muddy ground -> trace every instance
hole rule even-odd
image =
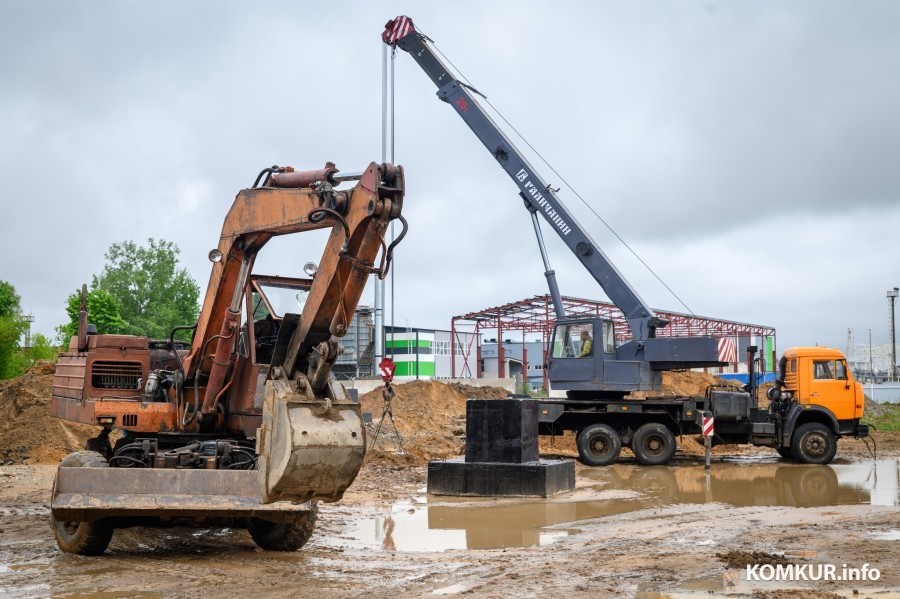
[[[117,531],[107,555],[91,558],[60,554],[50,533],[48,502],[54,467],[50,465],[0,466],[0,591],[11,597],[238,597],[413,597],[456,594],[498,597],[708,597],[712,596],[761,597],[887,597],[900,597],[900,512],[897,508],[898,449],[883,451],[875,463],[859,441],[841,441],[838,461],[831,467],[808,467],[780,462],[770,450],[737,446],[728,457],[716,455],[709,485],[699,457],[680,451],[671,467],[639,468],[630,457],[609,468],[579,468],[576,492],[553,500],[461,500],[426,496],[426,467],[367,464],[341,503],[321,506],[317,531],[306,547],[292,555],[266,552],[256,549],[247,533],[239,530],[133,529]],[[777,563],[869,565],[882,570],[878,582],[807,582],[780,584],[745,581],[744,563]]]
[[[172,529],[117,530],[109,550],[103,557],[89,558],[59,553],[49,526],[49,500],[56,461],[69,451],[80,448],[92,429],[58,422],[48,415],[52,365],[43,365],[15,381],[0,383],[0,595],[12,597],[414,597],[444,595],[504,597],[750,597],[766,599],[828,597],[900,597],[900,511],[897,504],[900,475],[900,433],[879,433],[877,462],[861,441],[842,440],[833,466],[802,466],[780,461],[774,451],[746,446],[715,446],[710,477],[702,470],[702,447],[694,438],[680,438],[678,454],[670,467],[640,468],[626,449],[617,465],[605,468],[577,468],[577,490],[549,500],[440,498],[426,495],[426,460],[455,456],[464,450],[465,399],[476,394],[501,397],[506,393],[421,382],[400,386],[392,408],[408,453],[397,455],[393,431],[385,431],[354,484],[340,503],[321,505],[316,533],[301,551],[287,554],[260,551],[244,530]],[[879,581],[770,583],[746,581],[746,564],[804,564],[869,565],[882,571]],[[542,456],[575,456],[572,435],[541,439]],[[705,377],[684,373],[666,380],[675,393],[692,393],[710,383]],[[363,408],[379,418],[384,404],[378,390],[362,398]]]

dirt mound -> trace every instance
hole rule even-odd
[[[663,373],[663,390],[662,395],[675,396],[704,396],[709,385],[725,385],[740,388],[740,384],[733,381],[728,381],[712,374],[692,371],[672,371]],[[643,399],[649,396],[659,396],[660,392],[642,392],[633,392],[626,397],[630,399]]]
[[[55,363],[48,361],[39,361],[21,377],[0,382],[0,464],[39,463],[56,463],[70,452],[83,449],[85,441],[97,433],[94,427],[72,423],[65,423],[50,415],[51,392]]]
[[[466,398],[477,399],[503,399],[511,395],[507,390],[499,387],[487,386],[474,386],[461,383],[450,383],[450,386]]]
[[[464,451],[466,400],[470,398],[504,398],[509,394],[506,390],[494,387],[475,387],[457,384],[447,384],[437,381],[415,381],[394,386],[396,395],[392,402],[392,411],[397,428],[402,438],[406,455],[396,455],[397,441],[388,418],[382,426],[375,449],[367,454],[367,462],[398,465],[413,465],[436,459],[444,459],[461,455]],[[374,422],[366,427],[370,443],[381,417],[384,405],[381,387],[363,395],[360,399],[363,411],[372,412]]]

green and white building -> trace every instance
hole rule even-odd
[[[392,358],[396,364],[395,377],[402,379],[439,379],[463,377],[475,377],[477,370],[477,341],[471,333],[457,333],[455,344],[451,339],[451,331],[444,330],[404,327],[385,327],[385,356]],[[456,372],[454,377],[453,367],[454,361]],[[456,352],[455,358],[450,352]]]

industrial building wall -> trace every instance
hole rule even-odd
[[[399,378],[454,378],[463,376],[474,377],[477,372],[477,349],[472,340],[473,334],[459,333],[457,344],[452,343],[450,331],[415,328],[395,328],[385,327],[385,356],[392,357],[396,365],[395,376]],[[453,372],[454,357],[450,353],[456,351],[456,377]],[[471,346],[471,355],[465,356],[465,349]]]
[[[536,390],[542,388],[544,381],[543,358],[543,345],[541,341],[525,342],[526,355],[523,357],[522,342],[509,342],[503,343],[505,360],[504,372],[508,375],[521,374],[521,369],[524,361],[528,363],[523,365],[527,368],[527,379],[532,389]],[[484,343],[482,347],[482,367],[485,374],[495,376],[499,373],[497,355],[498,345],[494,343]]]
[[[396,365],[395,376],[401,378],[431,378],[435,376],[435,361],[433,351],[433,346],[435,338],[434,332],[415,329],[385,331],[385,355],[393,358]]]

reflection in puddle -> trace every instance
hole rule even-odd
[[[715,465],[709,475],[700,467],[644,467],[624,465],[579,470],[579,476],[588,481],[590,499],[560,497],[551,499],[504,499],[493,501],[489,498],[432,499],[423,504],[420,500],[399,502],[367,518],[353,522],[350,534],[354,541],[368,547],[379,547],[388,551],[440,551],[450,549],[486,549],[544,545],[566,536],[570,531],[547,527],[649,508],[678,504],[722,503],[734,506],[778,506],[801,507],[850,504],[899,505],[898,480],[900,461],[880,460],[876,462],[825,466],[812,466],[777,463],[727,463]]]

